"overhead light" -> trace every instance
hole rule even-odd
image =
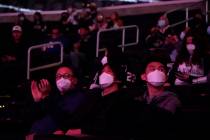
[[[13,10],[19,12],[41,12],[41,10],[36,10],[23,8],[10,5],[8,5],[0,4],[0,8],[5,8]]]

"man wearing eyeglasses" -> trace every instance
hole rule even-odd
[[[39,109],[42,109],[42,113],[44,113],[44,117],[41,117],[41,119],[37,119],[33,124],[31,129],[30,134],[54,134],[52,133],[61,134],[69,128],[67,127],[78,127],[74,125],[79,125],[80,120],[79,118],[83,111],[81,109],[82,104],[86,102],[86,96],[77,86],[78,81],[74,74],[73,70],[71,68],[67,67],[61,67],[57,70],[56,75],[56,77],[55,77],[57,89],[59,90],[59,94],[54,94],[51,89],[52,89],[50,84],[48,80],[44,79],[40,80],[40,82],[32,81],[31,86],[31,91],[35,104],[35,108],[39,107]]]

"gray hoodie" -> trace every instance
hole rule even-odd
[[[147,104],[155,105],[160,108],[168,111],[172,113],[175,113],[178,107],[179,108],[181,106],[181,102],[180,101],[177,97],[175,93],[169,91],[165,91],[161,94],[159,95],[161,96],[155,96],[151,98],[149,98],[147,91],[144,95],[144,100],[145,100]]]

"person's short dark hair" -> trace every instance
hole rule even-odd
[[[89,28],[88,25],[82,25],[78,28],[80,29],[84,29],[89,32]]]
[[[21,11],[18,15],[18,17],[22,17],[20,16],[25,17],[26,17],[24,13],[22,12]]]
[[[34,15],[38,16],[41,21],[42,19],[42,14],[39,12],[35,12]]]
[[[124,61],[123,54],[121,48],[114,46],[116,47],[107,47],[108,54],[107,58],[108,56],[108,63],[105,65],[103,66],[109,65],[113,72],[116,76],[118,80],[124,80],[124,75],[125,73],[123,67]]]
[[[48,28],[49,26],[48,31],[48,32],[52,33],[50,32],[54,29],[59,29],[57,30],[61,31],[61,28],[59,24],[57,23],[53,23],[55,24],[49,24]]]
[[[154,55],[149,55],[147,56],[143,59],[140,72],[141,74],[145,72],[146,68],[147,67],[149,63],[154,62],[158,62],[164,65],[166,72],[167,70],[167,66],[168,60],[163,56],[158,55],[156,54],[152,54]]]
[[[56,25],[51,26],[50,30],[51,28],[51,32],[53,29],[58,29],[60,32],[61,29],[59,25],[55,24]]]
[[[61,15],[61,21],[67,20],[69,16],[69,13],[67,12],[62,12]]]
[[[54,69],[55,73],[56,73],[58,69],[62,67],[66,67],[70,69],[71,69],[72,73],[73,73],[74,77],[78,77],[78,76],[75,69],[71,66],[70,65],[62,64],[61,65],[54,67]]]

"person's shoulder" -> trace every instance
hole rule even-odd
[[[77,96],[78,97],[79,97],[87,101],[93,102],[97,100],[100,100],[102,97],[101,93],[102,93],[101,89],[95,89],[91,90],[83,89],[77,89],[75,92],[75,93]]]
[[[163,92],[162,96],[165,96],[169,98],[169,97],[174,98],[178,98],[175,92],[169,91],[167,90]]]
[[[73,94],[81,96],[87,96],[87,92],[85,90],[81,88],[77,88],[71,92],[73,92]]]
[[[120,97],[124,97],[128,95],[128,92],[124,89],[120,89],[116,91],[111,94],[112,95]]]
[[[96,88],[92,89],[86,89],[85,94],[90,97],[92,98],[94,97],[98,98],[96,97],[101,97],[102,95],[102,89],[100,88]]]
[[[164,95],[167,99],[167,100],[172,102],[172,101],[178,105],[181,105],[181,103],[177,95],[175,95],[177,94],[171,91],[165,91],[163,97]]]
[[[137,88],[134,87],[130,88],[123,88],[118,91],[120,93],[122,93],[120,94],[128,97],[133,98],[141,96],[144,96],[145,92],[146,92],[145,89],[141,88]]]
[[[136,93],[132,90],[126,89],[121,89],[119,90],[114,93],[113,92],[113,96],[115,96],[116,100],[124,102],[127,102],[134,101],[136,95],[133,95]]]

